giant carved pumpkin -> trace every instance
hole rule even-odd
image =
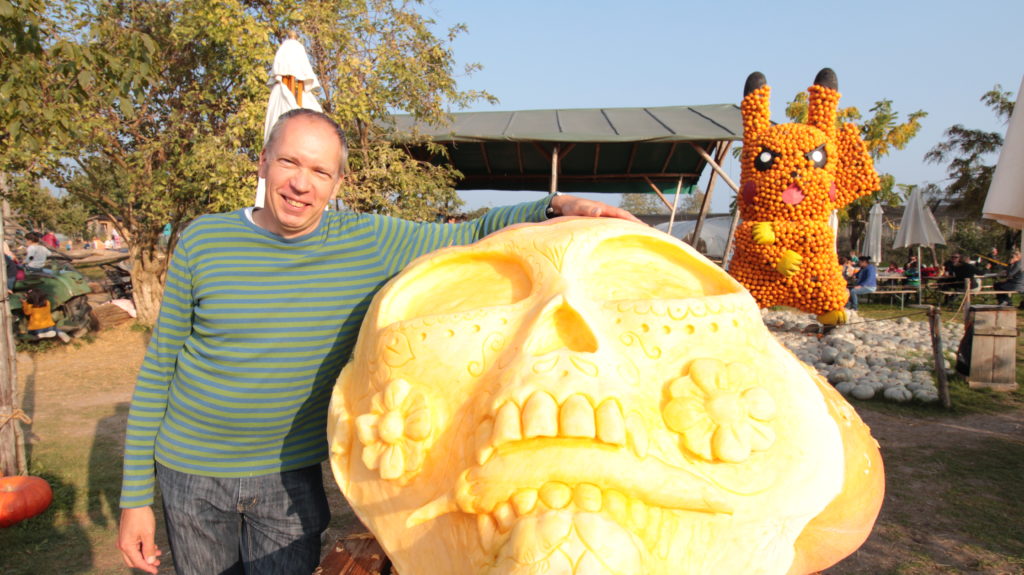
[[[729,270],[752,294],[761,307],[785,305],[816,314],[823,324],[836,324],[845,321],[844,306],[849,296],[835,252],[835,235],[829,223],[830,214],[861,196],[879,189],[879,179],[857,127],[851,123],[837,128],[838,83],[833,70],[821,70],[809,90],[807,123],[771,124],[769,109],[770,88],[762,74],[755,72],[748,77],[741,106],[744,126],[740,193],[736,200],[743,221],[735,233],[735,250]]]
[[[876,444],[848,404],[768,334],[753,298],[738,282],[687,246],[645,226],[622,220],[565,219],[510,228],[470,246],[448,248],[417,260],[379,292],[368,311],[353,358],[340,377],[331,400],[329,422],[332,467],[346,498],[404,575],[484,575],[567,574],[664,575],[683,573],[808,573],[834,563],[861,544],[871,528],[882,497],[882,470]]]

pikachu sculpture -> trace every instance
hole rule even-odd
[[[754,71],[747,79],[741,106],[744,128],[741,182],[738,206],[742,220],[735,233],[735,251],[728,271],[750,291],[761,308],[784,305],[815,314],[819,322],[826,325],[844,323],[846,319],[844,308],[849,296],[837,259],[834,232],[829,223],[831,211],[844,207],[856,199],[879,189],[879,178],[857,127],[850,123],[837,127],[838,85],[836,74],[827,67],[819,72],[810,89],[807,122],[771,125],[769,108],[770,89],[763,74]]]

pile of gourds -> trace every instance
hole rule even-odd
[[[821,323],[833,324],[845,322],[844,307],[849,295],[837,259],[834,233],[829,223],[830,214],[861,196],[879,189],[879,180],[866,146],[854,124],[837,126],[838,83],[834,73],[828,68],[821,70],[809,90],[807,123],[771,124],[769,108],[770,88],[762,74],[755,72],[748,77],[741,106],[744,128],[741,184],[737,202],[743,222],[735,232],[735,251],[728,271],[748,289],[762,308],[784,305],[815,314]]]
[[[21,521],[35,516],[45,511],[51,503],[53,498],[53,492],[47,481],[39,477],[31,476],[0,476],[0,528],[9,527]]]

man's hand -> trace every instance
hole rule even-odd
[[[126,564],[146,572],[156,574],[160,563],[158,558],[162,553],[155,543],[155,517],[151,507],[145,507],[122,509],[121,521],[118,542],[118,547]]]
[[[605,217],[622,219],[639,223],[643,223],[628,211],[596,201],[562,194],[555,196],[551,199],[550,205],[555,215],[560,216]]]

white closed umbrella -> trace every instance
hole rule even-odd
[[[876,265],[880,265],[882,257],[882,227],[884,215],[883,209],[881,205],[876,203],[870,210],[866,233],[864,240],[864,253],[869,256]]]
[[[289,38],[283,42],[276,53],[268,85],[272,86],[265,120],[264,145],[272,128],[282,114],[300,107],[322,112],[322,109],[311,92],[320,86],[303,46],[296,38]],[[263,207],[265,196],[265,180],[260,177],[254,204],[257,207]]]
[[[983,208],[983,217],[995,220],[1011,228],[1024,229],[1024,110],[1018,105],[1011,117],[1002,149]],[[1020,104],[1020,94],[1024,92],[1024,79],[1023,77],[1017,99]],[[1024,234],[1022,234],[1022,251],[1024,251]]]
[[[934,244],[945,244],[945,240],[931,211],[921,197],[920,191],[915,187],[906,203],[897,234],[893,245],[895,249],[917,246],[917,258],[919,269],[922,267],[921,246],[926,245],[932,248],[934,257]],[[921,281],[918,286],[918,302],[921,302],[921,283],[923,283],[923,274],[921,274]]]

